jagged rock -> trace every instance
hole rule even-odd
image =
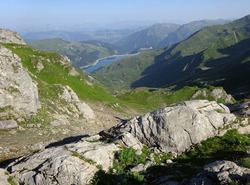
[[[79,110],[79,114],[83,114],[83,115],[87,120],[91,120],[95,119],[95,115],[92,109],[87,104],[80,100],[79,99],[75,92],[68,86],[64,86],[60,85],[62,87],[63,91],[63,92],[60,96],[59,94],[60,98],[61,98],[70,103],[76,104],[75,105],[78,110]]]
[[[0,130],[3,130],[14,129],[18,128],[18,125],[16,121],[12,120],[6,120],[4,121],[0,121]]]
[[[95,167],[100,164],[106,172],[113,164],[114,152],[120,150],[117,146],[113,144],[105,144],[101,142],[94,142],[80,141],[78,142],[65,145],[57,147],[48,148],[44,150],[19,159],[9,165],[7,168],[11,176],[15,178],[17,182],[20,182],[24,184],[29,184],[33,185],[37,184],[41,185],[54,184],[58,184],[62,185],[67,184],[90,184],[91,180],[95,174],[99,170]],[[42,148],[45,146],[41,143]]]
[[[59,61],[62,65],[67,66],[71,66],[71,64],[70,60],[67,56],[61,55],[60,54],[61,58]]]
[[[8,49],[0,45],[0,109],[8,106],[12,107],[17,110],[19,110],[19,114],[28,115],[33,112],[37,112],[41,105],[40,104],[38,96],[38,91],[36,83],[32,81],[31,77],[29,75],[23,67],[20,58],[15,54],[14,54]]]
[[[0,184],[3,185],[10,185],[7,180],[8,179],[8,175],[5,174],[5,170],[1,168],[0,169]]]
[[[56,148],[50,148],[40,152],[30,155],[26,157],[23,157],[10,164],[7,169],[15,178],[17,182],[21,182],[25,184],[29,184],[33,185],[38,184],[42,185],[53,184],[89,184],[91,179],[98,170],[94,167],[77,157],[72,156],[72,152],[68,151],[63,147]]]
[[[191,98],[191,99],[195,99],[199,96],[202,96],[207,98],[209,96],[213,97],[216,101],[220,99],[221,99],[228,103],[232,103],[233,97],[225,92],[223,89],[217,88],[215,89],[213,89],[210,93],[206,93],[208,92],[204,90],[199,90],[194,93]]]
[[[248,100],[244,102],[243,101],[239,103],[230,105],[229,106],[230,111],[236,115],[243,115],[250,116],[250,100]]]
[[[196,178],[191,179],[189,184],[192,185],[199,185],[203,184],[207,185],[214,184],[222,184],[220,185],[228,184],[234,181],[238,181],[244,184],[244,182],[249,182],[250,178],[250,169],[238,166],[236,163],[229,161],[218,161],[214,162],[204,166],[204,171],[198,174]]]
[[[6,29],[0,29],[0,42],[5,43],[14,43],[19,44],[26,45],[26,43],[24,41],[17,32],[14,32],[10,30]]]
[[[119,136],[124,133],[130,133],[142,143],[150,147],[158,148],[162,151],[175,153],[179,154],[189,149],[191,145],[200,143],[200,142],[218,134],[218,128],[221,128],[235,120],[235,115],[228,113],[230,112],[228,108],[222,104],[219,104],[214,101],[210,102],[206,100],[193,100],[173,105],[170,107],[159,109],[154,112],[145,114],[145,115],[133,118],[118,125],[110,129],[111,134]]]
[[[126,147],[130,148],[130,147],[136,150],[141,150],[143,146],[142,146],[141,142],[137,139],[130,133],[123,133],[119,138]]]
[[[225,99],[225,102],[232,103],[232,101],[233,97],[225,92],[223,89],[215,88],[217,89],[213,89],[211,93],[211,96],[215,98],[216,101],[220,99]]]

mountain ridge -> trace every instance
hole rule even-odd
[[[220,66],[232,64],[235,56],[235,60],[239,59],[238,63],[239,69],[243,70],[243,74],[247,75],[248,68],[248,53],[247,55],[249,40],[249,15],[243,18],[224,25],[217,25],[203,28],[182,42],[175,44],[159,50],[140,54],[136,56],[127,58],[100,69],[95,72],[96,78],[99,79],[100,74],[106,77],[99,80],[102,81],[107,85],[114,88],[116,85],[117,89],[132,88],[144,86],[149,87],[166,87],[184,84],[203,86],[206,85],[214,85],[218,84],[222,85],[224,83],[216,83],[216,79],[210,80],[212,77],[204,74],[212,73],[213,70]],[[229,92],[237,94],[237,90],[233,92],[226,84],[228,80],[226,80],[224,85]],[[203,74],[203,81],[211,82],[208,84],[203,84],[202,80],[198,76],[199,74]],[[231,68],[232,77],[236,79],[237,75],[233,73],[233,69]],[[246,54],[245,58],[242,61],[239,57]],[[247,84],[245,84],[246,88],[244,92],[249,92]],[[218,74],[223,74],[223,66],[221,70]],[[236,82],[234,85],[238,88],[244,84],[238,86]],[[189,78],[188,83],[184,83],[187,78]],[[247,78],[243,78],[245,83]],[[119,82],[124,81],[124,83]]]
[[[47,39],[45,40],[41,40],[33,42],[28,42],[27,44],[39,50],[51,52],[56,52],[66,56],[71,60],[73,66],[77,68],[88,65],[93,64],[97,59],[110,56],[113,55],[119,54],[123,54],[124,50],[111,44],[100,41],[92,40],[79,42],[71,41],[66,41],[62,39]]]

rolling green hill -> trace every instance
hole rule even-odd
[[[30,46],[39,50],[52,52],[56,52],[66,56],[71,60],[73,66],[77,68],[88,65],[94,63],[97,59],[105,57],[116,54],[121,54],[124,52],[122,49],[111,44],[106,43],[101,41],[95,41],[77,42],[73,42],[65,41],[61,39],[48,39],[46,40],[42,40],[26,43]]]
[[[239,93],[250,95],[250,88],[249,84],[250,74],[250,15],[224,25],[220,25],[205,27],[184,41],[179,43],[157,51],[142,53],[136,56],[127,58],[97,70],[94,74],[102,83],[116,90],[129,89],[139,87],[169,87],[173,86],[179,88],[188,85],[209,86],[207,85],[223,86],[228,92],[239,95]]]

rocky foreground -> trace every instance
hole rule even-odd
[[[147,146],[150,150],[156,153],[162,152],[171,153],[174,157],[191,149],[192,146],[210,137],[216,136],[225,133],[224,128],[237,118],[230,113],[229,109],[222,104],[205,100],[194,100],[177,104],[125,121],[110,129],[99,134],[88,137],[83,136],[76,138],[75,142],[63,144],[64,143],[56,143],[48,145],[42,150],[33,154],[19,158],[10,164],[4,169],[0,179],[3,181],[10,177],[21,184],[90,184],[93,178],[98,172],[100,168],[106,172],[112,168],[115,156],[115,152],[121,150],[125,147],[135,149],[137,154],[141,154],[143,146]],[[227,161],[218,161],[204,166],[204,171],[198,174],[197,177],[187,181],[183,184],[227,184],[238,179],[249,179],[250,170],[239,166],[233,162]],[[149,158],[146,165],[142,164],[134,167],[133,171],[144,171],[155,163]],[[160,181],[155,184],[170,184],[167,179],[162,182]],[[173,184],[180,184],[177,182],[170,182]]]

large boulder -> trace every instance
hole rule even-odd
[[[25,115],[29,114],[32,112],[37,112],[37,109],[41,106],[39,101],[37,84],[32,80],[27,71],[23,68],[20,57],[13,53],[8,49],[1,45],[0,46],[0,108],[8,107],[8,106],[13,108]]]
[[[114,136],[118,136],[125,133],[130,133],[142,143],[150,147],[156,147],[164,152],[169,152],[179,154],[189,149],[192,145],[197,144],[206,139],[218,135],[218,128],[222,128],[231,122],[235,120],[235,116],[231,114],[228,108],[222,104],[219,104],[214,101],[210,102],[206,100],[194,100],[192,101],[188,101],[170,106],[165,108],[159,109],[154,112],[148,113],[142,116],[139,116],[123,122],[109,130],[110,135]]]
[[[14,43],[19,44],[26,45],[26,43],[24,41],[17,32],[14,32],[10,30],[6,29],[0,29],[0,42],[5,43]]]
[[[101,165],[106,172],[113,164],[114,152],[120,149],[114,144],[105,144],[101,142],[94,142],[80,141],[78,142],[65,145],[57,147],[48,148],[44,150],[19,159],[9,165],[7,169],[10,174],[10,176],[14,177],[15,181],[25,184],[35,185],[36,184],[42,185],[53,184],[58,184],[62,185],[67,184],[89,184],[94,176],[98,170],[97,166]]]

